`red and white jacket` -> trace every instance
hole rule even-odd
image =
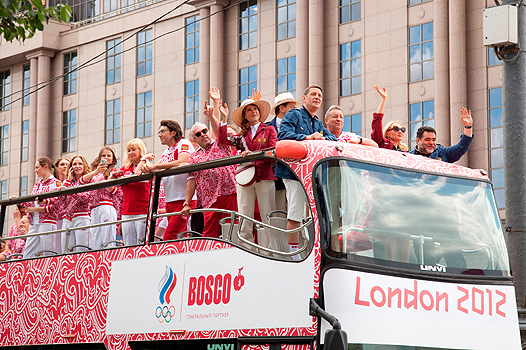
[[[70,195],[61,197],[63,205],[63,218],[65,219],[72,220],[73,217],[82,216],[89,216],[90,212],[90,201],[91,197],[90,192],[80,192]],[[71,181],[67,179],[63,184],[64,187],[74,187],[80,185],[79,181],[75,179]]]
[[[118,196],[118,193],[121,191],[119,187],[114,187],[111,192],[106,188],[101,189],[92,191],[89,192],[91,199],[90,204],[90,208],[92,209],[101,205],[107,205],[114,206],[114,196]],[[82,177],[79,180],[79,185],[85,185],[83,184],[98,182],[106,180],[103,173],[101,172],[92,177],[90,181],[84,181]]]
[[[31,224],[41,224],[43,223],[56,224],[57,222],[58,207],[57,198],[50,198],[52,199],[47,199],[43,205],[39,205],[37,201],[35,201],[22,204],[27,207],[45,207],[46,211],[45,213],[34,213],[30,214]],[[56,190],[61,186],[61,182],[52,175],[45,180],[39,179],[34,186],[31,194],[37,194],[44,193]]]

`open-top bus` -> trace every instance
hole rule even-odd
[[[391,350],[408,349],[521,349],[514,290],[504,238],[490,182],[480,171],[405,153],[328,141],[279,141],[275,150],[250,154],[245,158],[235,156],[205,163],[184,166],[156,173],[108,181],[39,195],[45,198],[149,179],[153,187],[145,244],[22,259],[13,259],[0,264],[0,346],[22,348],[35,345],[45,348],[122,349],[333,349]],[[224,224],[222,238],[183,237],[173,241],[158,241],[154,235],[159,182],[162,177],[262,159],[273,158],[289,166],[303,184],[308,205],[301,230],[300,261],[293,261],[289,252],[274,251],[242,241],[235,225]],[[12,205],[33,200],[36,196],[25,196],[17,199],[0,201],[2,224]],[[286,235],[282,218],[276,217],[273,234]],[[252,220],[233,212],[230,220]]]

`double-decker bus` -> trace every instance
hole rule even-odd
[[[12,259],[0,264],[0,345],[19,349],[28,347],[99,349],[337,349],[383,350],[464,349],[521,349],[515,294],[503,233],[490,182],[481,171],[400,152],[329,141],[280,141],[274,150],[175,168],[156,173],[108,181],[40,195],[41,199],[138,181],[150,180],[153,186],[145,243],[133,246],[111,246],[106,249],[70,252],[24,259]],[[231,211],[229,220],[222,220],[222,235],[219,239],[183,236],[171,242],[155,238],[155,224],[160,180],[164,177],[257,160],[271,158],[288,165],[304,186],[307,205],[300,232],[299,260],[292,260],[290,251],[271,249],[242,239],[234,222],[253,219]],[[287,236],[286,219],[276,214],[268,225],[258,222],[259,230],[268,229],[280,239]],[[13,205],[34,200],[36,196],[25,196],[1,202],[3,224]]]

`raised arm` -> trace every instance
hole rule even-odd
[[[379,93],[382,98],[382,100],[379,105],[377,109],[376,113],[384,113],[384,109],[386,101],[388,94],[385,88],[380,89],[377,85],[373,86],[378,93]]]
[[[211,127],[214,134],[217,138],[220,116],[220,112],[221,98],[219,89],[215,87],[211,87],[210,91],[209,92],[210,97],[213,101],[213,114],[212,112],[213,120],[212,120],[209,115],[210,123]]]
[[[461,113],[461,120],[464,126],[464,134],[468,137],[472,137],[472,130],[473,120],[471,114],[471,110],[467,110],[466,108],[462,108]]]
[[[207,100],[205,100],[204,108],[203,113],[209,119],[210,123],[211,130],[210,131],[210,136],[211,138],[215,138],[217,134],[216,130],[219,125],[219,121],[218,120],[214,114],[214,107],[209,105]]]

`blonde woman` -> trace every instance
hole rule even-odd
[[[150,188],[150,181],[142,181],[126,184],[121,186],[123,195],[122,210],[122,220],[133,218],[144,217],[148,211]],[[109,178],[115,178],[125,176],[131,176],[135,175],[135,170],[139,163],[147,155],[145,143],[139,139],[131,139],[126,146],[126,155],[124,160],[124,164],[121,169],[111,174]],[[146,218],[140,220],[127,222],[122,222],[122,234],[125,245],[135,245],[139,244],[139,239],[145,235],[146,225]]]
[[[60,197],[63,201],[63,216],[62,227],[71,229],[76,227],[87,226],[91,225],[90,212],[90,206],[91,196],[90,192],[80,192],[71,195]],[[84,156],[76,155],[71,160],[67,168],[68,177],[63,183],[64,188],[74,187],[80,185],[80,179],[85,175],[92,171]],[[73,230],[69,236],[67,248],[78,245],[90,246],[90,229]],[[62,247],[66,247],[66,234],[62,233]]]
[[[385,88],[380,89],[378,86],[373,86],[382,98],[377,110],[373,115],[371,138],[373,140],[377,143],[379,148],[383,148],[393,150],[408,152],[408,147],[402,141],[406,129],[399,121],[392,121],[388,123],[382,128],[385,104],[388,94]]]

